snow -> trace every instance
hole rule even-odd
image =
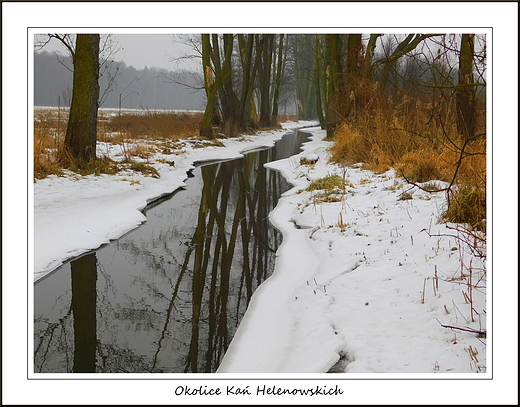
[[[68,260],[120,237],[145,221],[145,217],[141,211],[149,203],[184,186],[188,170],[193,169],[196,162],[237,158],[249,150],[271,146],[285,134],[287,130],[296,126],[309,126],[314,122],[299,122],[285,125],[285,129],[258,133],[252,136],[244,136],[240,142],[236,139],[222,140],[226,148],[218,147],[195,148],[195,143],[187,139],[181,155],[156,153],[154,158],[175,162],[174,167],[166,163],[157,162],[153,164],[160,174],[160,178],[153,178],[134,171],[122,172],[116,175],[93,175],[81,177],[71,172],[65,176],[51,176],[35,182],[33,186],[34,230],[34,281],[39,280]],[[124,157],[120,146],[107,143],[98,143],[98,155],[106,155],[115,160],[120,160]]]
[[[283,232],[283,242],[279,250],[274,274],[256,292],[220,367],[218,372],[265,373],[303,373],[326,372],[335,364],[333,371],[352,373],[428,373],[437,375],[459,373],[486,373],[487,353],[486,340],[471,332],[445,328],[440,324],[478,331],[486,331],[486,282],[484,261],[474,256],[455,237],[445,236],[455,233],[437,221],[445,203],[443,194],[429,194],[416,188],[409,191],[414,199],[399,200],[400,194],[409,189],[392,171],[378,175],[357,167],[341,167],[328,163],[328,142],[323,141],[326,132],[314,127],[312,142],[306,143],[300,155],[265,165],[282,172],[295,187],[284,194],[271,216],[271,222]],[[336,173],[347,181],[346,190],[335,195],[339,202],[320,202],[323,191],[304,191],[310,182]],[[471,270],[473,282],[477,287],[472,289],[473,323],[470,310],[468,276],[460,278],[462,268],[465,275]],[[315,165],[300,165],[300,158],[320,157]]]
[[[330,142],[324,141],[325,132],[317,127],[308,127],[312,136],[299,155],[265,165],[280,172],[295,186],[282,196],[270,219],[283,234],[283,242],[278,251],[275,272],[256,291],[217,373],[306,373],[345,372],[351,375],[373,373],[452,375],[458,373],[487,378],[487,340],[468,330],[486,331],[487,315],[485,261],[473,255],[445,224],[437,223],[446,201],[442,193],[431,194],[409,186],[391,170],[384,174],[376,174],[356,166],[342,167],[328,162]],[[181,187],[196,162],[240,157],[242,153],[271,145],[288,130],[278,130],[232,140],[223,140],[225,147],[194,148],[194,143],[184,143],[184,154],[167,156],[157,153],[155,157],[175,161],[175,166],[156,161],[154,165],[160,173],[159,179],[128,171],[117,175],[79,176],[72,173],[36,181],[34,185],[34,281],[40,279],[67,260],[119,237],[146,221],[142,209],[150,202]],[[311,181],[335,174],[346,180],[346,188],[330,193],[306,190]],[[117,146],[99,143],[98,153],[109,154],[113,159],[122,158]],[[284,123],[284,129],[316,125],[312,122]],[[412,199],[402,200],[403,191],[411,194]],[[469,277],[475,287],[469,287]]]

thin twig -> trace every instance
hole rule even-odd
[[[443,325],[437,318],[437,320],[442,327],[452,329],[452,330],[455,329],[472,333],[479,334],[477,335],[481,338],[485,338],[486,336],[486,331],[484,330],[477,330],[469,328],[464,328],[448,325]]]

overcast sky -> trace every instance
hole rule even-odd
[[[185,45],[180,42],[170,34],[113,34],[114,38],[119,44],[119,50],[114,56],[115,61],[123,61],[137,69],[143,69],[146,65],[149,69],[153,66],[170,70],[175,70],[181,68],[189,68],[190,66],[195,69],[197,65],[193,62],[184,61],[176,62],[170,60],[173,58],[177,58],[192,51],[191,48]],[[56,51],[64,53],[64,47],[59,41],[54,39],[45,46],[44,50],[49,52]]]
[[[114,36],[121,46],[115,57],[116,60],[123,60],[127,65],[131,65],[138,69],[142,69],[146,66],[150,67],[154,66],[160,68],[164,68],[169,70],[173,70],[179,67],[186,67],[187,62],[185,60],[178,63],[171,61],[172,57],[177,58],[184,54],[191,52],[191,48],[181,43],[171,35],[165,34],[114,34]]]

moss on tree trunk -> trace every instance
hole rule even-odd
[[[99,34],[77,34],[76,47],[74,54],[73,92],[69,118],[65,140],[65,146],[72,158],[82,163],[86,163],[96,158],[97,125],[99,86],[98,82],[99,74],[99,46],[100,38]]]

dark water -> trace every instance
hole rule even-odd
[[[281,241],[280,233],[268,222],[268,214],[276,206],[279,195],[290,187],[279,173],[264,169],[263,163],[297,154],[306,135],[296,132],[287,134],[274,148],[251,152],[241,159],[198,166],[187,181],[187,187],[148,207],[146,211],[147,222],[116,241],[66,264],[34,285],[34,372],[168,372],[215,372],[240,322],[253,292],[274,270],[275,253]]]

